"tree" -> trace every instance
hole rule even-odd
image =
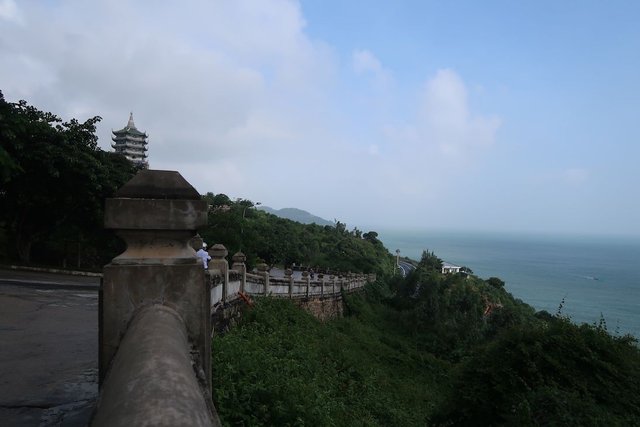
[[[88,240],[89,236],[101,233],[102,227],[104,199],[109,197],[133,175],[135,168],[123,156],[98,150],[95,125],[102,119],[98,116],[81,123],[75,119],[65,122],[51,113],[41,111],[23,101],[8,104],[0,92],[0,162],[4,165],[0,191],[0,218],[19,260],[29,263],[33,246],[50,240],[51,235],[62,235],[78,241]]]

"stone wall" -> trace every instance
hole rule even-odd
[[[343,301],[341,296],[334,296],[334,297],[323,299],[315,298],[307,300],[294,300],[297,305],[310,313],[319,320],[324,321],[330,320],[338,317],[342,317],[344,310]]]

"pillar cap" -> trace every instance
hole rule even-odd
[[[115,197],[120,198],[170,199],[191,200],[201,200],[200,195],[195,188],[184,179],[178,171],[152,170],[143,169],[115,193]]]
[[[212,257],[213,258],[217,259],[221,259],[225,258],[228,254],[228,251],[224,245],[220,244],[215,244],[210,248],[208,252]]]
[[[237,252],[233,255],[232,260],[235,263],[244,263],[246,260],[246,256],[244,253],[240,252]]]

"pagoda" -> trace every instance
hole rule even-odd
[[[124,155],[129,160],[135,164],[144,168],[148,168],[147,155],[147,134],[144,132],[140,132],[135,126],[132,113],[131,112],[127,125],[121,130],[112,131],[113,135],[112,139],[114,143],[112,145],[116,152]]]

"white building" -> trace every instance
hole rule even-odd
[[[461,269],[461,267],[445,262],[443,262],[442,267],[442,273],[444,274],[455,273],[459,273]]]

